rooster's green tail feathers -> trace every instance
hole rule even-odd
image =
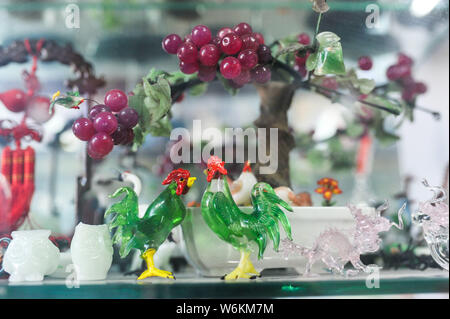
[[[258,223],[254,226],[260,235],[257,240],[259,248],[259,258],[262,258],[266,246],[267,238],[268,237],[272,240],[275,251],[278,251],[280,240],[280,232],[278,222],[280,222],[283,227],[288,238],[292,241],[291,226],[282,208],[292,212],[293,211],[290,205],[277,196],[272,187],[266,183],[258,183],[253,187],[252,194],[252,200],[254,211],[253,215]]]
[[[120,244],[121,248],[120,251],[120,255],[122,258],[127,256],[133,247],[135,239],[136,241],[135,234],[139,220],[138,198],[134,190],[129,187],[121,187],[114,194],[110,195],[110,198],[116,198],[121,195],[125,194],[124,198],[119,202],[114,204],[105,212],[105,216],[114,215],[109,225],[110,230],[116,229],[115,233],[112,239],[114,244]]]

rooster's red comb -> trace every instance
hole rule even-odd
[[[173,181],[180,178],[184,178],[186,179],[190,177],[190,173],[189,171],[185,169],[180,168],[175,170],[174,170],[170,173],[168,175],[164,181],[163,180],[162,185],[167,185],[171,183]]]
[[[221,160],[218,156],[212,156],[208,159],[208,163],[207,164],[209,169],[210,169],[213,171],[217,171],[224,175],[227,175],[227,171],[224,166],[225,164],[225,162]]]
[[[252,172],[251,166],[249,161],[246,161],[242,172]]]

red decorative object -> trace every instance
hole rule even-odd
[[[2,151],[1,166],[1,172],[10,184],[12,199],[12,204],[9,213],[5,216],[0,216],[0,233],[5,234],[12,232],[22,225],[28,215],[31,201],[35,187],[34,183],[35,153],[32,147],[28,147],[24,150],[20,149],[13,150],[8,146]]]
[[[359,143],[359,146],[357,154],[356,163],[356,173],[360,175],[367,174],[370,160],[370,154],[373,142],[372,143],[372,139],[369,134],[365,134],[361,139]]]
[[[31,72],[23,71],[26,92],[20,89],[13,89],[0,94],[0,100],[11,112],[25,112],[22,121],[18,124],[8,120],[0,120],[0,136],[14,140],[16,146],[13,150],[10,146],[4,148],[1,155],[1,172],[10,186],[11,194],[11,204],[9,210],[0,210],[0,234],[7,234],[19,228],[28,216],[31,202],[35,188],[34,180],[35,164],[35,152],[33,148],[29,146],[23,149],[21,143],[23,139],[33,140],[39,142],[43,139],[41,133],[27,125],[27,117],[34,119],[38,123],[42,123],[50,119],[52,114],[48,114],[49,110],[50,102],[47,98],[35,95],[36,91],[40,89],[40,84],[36,75],[38,56],[42,47],[43,40],[38,41],[36,48],[37,53],[32,51],[29,41],[25,39],[24,44],[26,49],[33,58]],[[40,110],[35,110],[38,106]]]
[[[5,92],[0,93],[0,101],[12,112],[18,113],[24,111],[27,105],[27,102],[28,98],[25,92],[19,89],[13,89]]]

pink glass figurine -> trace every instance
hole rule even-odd
[[[419,203],[419,209],[413,216],[413,222],[421,226],[422,226],[425,239],[431,251],[431,255],[436,262],[443,268],[449,272],[449,208],[447,202],[446,204],[447,195],[445,191],[442,187],[431,187],[426,180],[422,180],[423,185],[434,193],[433,198],[427,201]]]
[[[380,215],[389,207],[386,201],[384,204],[378,207],[374,216],[362,214],[362,210],[352,205],[348,206],[354,218],[355,222],[354,229],[346,230],[341,230],[333,228],[329,228],[319,235],[312,248],[306,248],[285,239],[282,244],[282,249],[286,257],[291,254],[295,253],[300,254],[307,259],[307,263],[304,276],[310,275],[311,268],[317,261],[321,261],[334,273],[342,275],[352,275],[358,273],[359,271],[370,272],[369,266],[364,265],[360,259],[360,254],[376,252],[380,248],[381,240],[379,233],[388,231],[393,225],[399,229],[403,229],[402,214],[405,209],[406,203],[398,212],[399,225]],[[350,270],[344,271],[344,267],[349,261],[356,270]]]

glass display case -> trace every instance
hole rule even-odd
[[[420,225],[412,223],[414,214],[432,194],[421,184],[422,178],[448,192],[448,93],[449,3],[445,0],[354,1],[350,0],[309,1],[193,0],[60,1],[0,0],[0,144],[2,171],[0,175],[1,261],[5,258],[12,231],[50,229],[51,239],[61,252],[58,271],[41,282],[11,283],[2,267],[0,298],[202,298],[257,297],[268,298],[362,296],[394,296],[406,298],[427,294],[448,297],[448,220],[446,225],[446,248],[439,247],[447,259],[447,272],[434,262]],[[397,223],[397,213],[405,202],[402,229],[380,233],[380,249],[361,254],[362,263],[381,266],[380,289],[367,288],[367,273],[348,278],[333,274],[322,264],[312,269],[318,276],[302,278],[305,257],[286,257],[273,251],[271,242],[261,262],[257,262],[257,247],[251,257],[263,277],[252,280],[242,279],[230,285],[222,281],[215,267],[228,273],[241,265],[238,252],[211,231],[201,202],[209,183],[203,172],[208,167],[208,156],[195,160],[197,145],[205,151],[205,143],[222,151],[233,198],[243,184],[236,186],[248,159],[257,181],[264,182],[292,207],[292,213],[284,210],[292,228],[294,241],[311,248],[316,237],[329,228],[352,229],[354,221],[347,204],[361,205],[370,216],[387,199],[391,208],[383,215]],[[176,275],[176,282],[158,277],[135,281],[146,267],[141,259],[151,246],[135,244],[127,255],[120,247],[128,233],[115,240],[112,265],[106,281],[76,282],[70,248],[78,223],[94,225],[112,224],[112,217],[104,212],[129,197],[110,198],[122,186],[137,194],[133,212],[143,219],[148,206],[164,191],[195,176],[195,185],[179,191],[187,207],[185,221],[179,222],[154,256],[156,265]],[[118,126],[125,126],[120,105],[113,118],[112,143],[107,156],[100,156],[90,148],[93,133],[84,140],[75,128],[80,117],[96,121],[90,114],[97,104],[110,106],[113,88],[127,95],[127,108],[134,109],[140,120],[126,129],[134,135],[126,142],[113,140]],[[260,140],[242,136],[231,143],[214,139],[207,129],[238,129],[277,128],[277,169],[269,174],[260,173],[264,163],[244,150],[241,161],[232,156],[225,159],[227,150],[250,149]],[[174,52],[161,41],[171,34],[181,35],[180,41],[201,48],[192,28],[204,24],[213,36],[204,43],[220,48],[217,58],[212,64],[214,81],[201,80],[206,66],[200,56],[194,73],[185,68],[177,46]],[[234,83],[222,62],[229,57],[245,65],[240,49],[229,54],[222,38],[214,45],[215,38],[225,26],[242,39],[247,33],[232,28],[244,22],[251,26],[253,38],[244,43],[251,52],[253,40],[258,61],[247,70],[249,81]],[[192,138],[186,148],[193,151],[181,162],[175,162],[174,145],[179,147],[179,129]],[[324,176],[340,183],[329,199],[320,181]],[[190,176],[177,177],[162,185],[170,173],[179,168],[190,170]],[[263,64],[262,45],[271,59]],[[123,216],[133,211],[127,203]],[[213,263],[204,262],[210,252]],[[268,243],[276,238],[267,232]],[[282,239],[290,233],[280,229]],[[269,73],[270,82],[262,79]],[[23,106],[18,96],[23,93]]]

